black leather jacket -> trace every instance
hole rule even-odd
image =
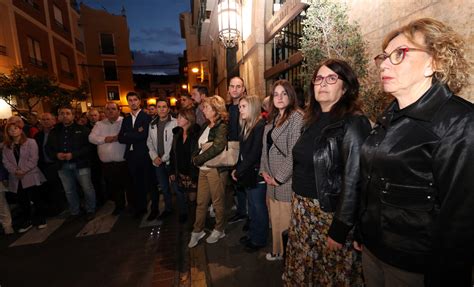
[[[441,286],[445,281],[450,286],[466,286],[453,283],[461,277],[470,277],[473,256],[474,232],[474,115],[473,104],[453,95],[444,84],[435,83],[418,101],[402,110],[398,110],[398,102],[393,102],[380,118],[362,148],[361,155],[362,195],[360,218],[361,222],[360,229],[364,246],[380,259],[389,264],[408,271],[425,274],[425,284],[429,286]]]
[[[333,221],[329,230],[329,236],[336,241],[340,243],[344,243],[347,235],[355,223],[359,198],[360,189],[359,182],[359,151],[361,146],[371,129],[370,123],[366,117],[362,115],[349,115],[340,120],[330,124],[323,129],[320,136],[314,139],[313,158],[316,188],[317,197],[320,204],[321,209],[326,212],[335,212]]]

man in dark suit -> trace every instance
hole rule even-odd
[[[43,186],[44,189],[42,194],[47,205],[47,215],[55,216],[63,211],[66,202],[63,188],[58,175],[59,164],[54,157],[53,159],[49,158],[46,152],[46,146],[50,132],[54,127],[56,123],[56,118],[50,113],[44,113],[40,116],[40,120],[42,128],[34,137],[38,146],[39,155],[38,166],[45,176],[47,180]]]
[[[138,94],[130,91],[127,95],[127,101],[132,113],[124,118],[118,137],[118,141],[126,145],[124,157],[127,162],[132,180],[132,189],[134,202],[132,204],[137,218],[141,218],[147,211],[147,193],[154,185],[152,175],[152,164],[148,152],[147,141],[149,126],[151,119],[140,107],[141,100]]]

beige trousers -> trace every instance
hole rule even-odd
[[[216,222],[215,229],[221,232],[224,231],[225,225],[225,188],[227,176],[227,172],[219,173],[216,168],[211,168],[208,170],[199,170],[196,215],[193,232],[200,232],[204,229],[206,217],[208,209],[209,201],[212,200],[212,204],[214,208],[216,216]]]
[[[273,254],[278,254],[282,256],[284,252],[284,249],[282,237],[282,232],[288,229],[289,227],[291,216],[291,202],[286,202],[280,201],[269,198],[269,207],[270,219],[272,228],[273,248]]]

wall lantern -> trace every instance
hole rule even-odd
[[[190,70],[194,73],[198,73],[199,72],[199,68],[195,67],[194,67]]]
[[[187,84],[182,84],[181,88],[184,90],[187,90],[187,86],[188,88]]]
[[[241,25],[241,0],[219,0],[218,5],[218,11],[219,33],[219,38],[225,48],[232,48],[236,46],[241,33],[240,29]]]

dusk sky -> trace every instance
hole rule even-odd
[[[179,13],[190,11],[190,0],[84,0],[84,4],[96,9],[105,9],[109,13],[119,15],[123,6],[125,7],[128,25],[130,30],[130,47],[134,54],[134,67],[134,73],[173,74],[178,74],[178,57],[181,56],[185,47],[185,40],[181,38],[179,24]],[[143,65],[169,65],[167,64],[175,65],[168,67],[137,67]]]

